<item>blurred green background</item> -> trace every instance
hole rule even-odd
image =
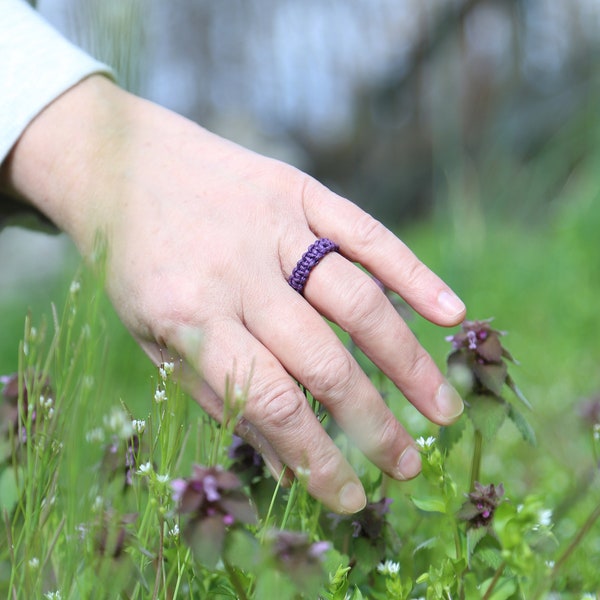
[[[177,110],[228,137],[299,166],[377,215],[464,298],[471,319],[494,317],[496,328],[509,332],[504,343],[522,364],[511,372],[536,410],[531,417],[540,444],[529,449],[506,424],[497,454],[486,455],[483,471],[513,483],[513,490],[541,489],[558,503],[563,491],[574,488],[594,470],[590,430],[579,414],[582,400],[600,394],[600,322],[596,303],[600,297],[600,118],[599,109],[600,3],[590,0],[420,1],[230,1],[112,2],[41,0],[38,8],[70,37],[119,69],[124,85]],[[13,372],[26,312],[51,317],[51,302],[60,307],[79,262],[71,246],[63,237],[7,230],[0,234],[0,312],[1,316],[0,373]],[[153,369],[105,304],[108,350],[103,358],[111,403],[122,399],[139,407],[152,400],[148,380]],[[416,317],[410,324],[441,367],[449,350],[444,331]],[[426,425],[414,420],[413,434],[425,433]]]

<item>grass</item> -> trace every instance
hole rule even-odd
[[[52,405],[36,402],[36,415],[24,413],[21,393],[21,427],[12,434],[0,428],[4,461],[0,467],[0,596],[10,598],[294,598],[303,590],[311,597],[336,598],[447,598],[459,578],[462,597],[521,598],[533,580],[542,593],[577,599],[599,591],[600,525],[592,518],[599,507],[598,460],[590,425],[580,415],[581,402],[600,393],[600,323],[595,306],[600,294],[600,204],[598,200],[598,160],[592,157],[580,167],[540,212],[512,216],[488,209],[474,191],[454,195],[432,220],[399,232],[411,248],[464,298],[472,319],[494,317],[493,326],[508,333],[502,342],[521,363],[509,370],[535,408],[529,416],[539,443],[528,446],[510,423],[503,424],[494,440],[484,443],[482,470],[486,483],[503,483],[510,501],[502,504],[495,528],[502,552],[490,540],[476,543],[479,553],[468,553],[469,533],[453,516],[469,489],[469,471],[474,437],[469,423],[458,445],[446,456],[424,451],[425,476],[404,485],[386,480],[341,439],[375,502],[384,497],[394,500],[387,513],[374,508],[371,516],[386,535],[352,537],[348,522],[331,529],[332,520],[307,494],[299,481],[290,491],[281,490],[275,481],[259,478],[245,483],[258,507],[258,521],[223,533],[212,531],[208,549],[203,521],[177,511],[169,486],[175,478],[189,478],[193,464],[230,466],[231,431],[214,427],[171,378],[163,379],[129,337],[88,271],[75,272],[71,258],[62,274],[46,286],[40,298],[4,295],[0,373],[20,372],[29,382],[29,397],[44,396],[46,374],[53,385]],[[439,435],[361,356],[364,366],[385,392],[391,406],[415,437]],[[445,332],[417,317],[411,320],[412,329],[442,367],[450,349]],[[132,418],[145,423],[129,488],[124,486],[125,465],[110,454],[111,444],[126,453]],[[309,539],[296,546],[293,568],[276,553],[278,540],[269,542],[272,528],[306,533]],[[552,527],[542,547],[531,542],[532,525],[524,520],[528,510],[552,509]],[[306,558],[311,543],[326,539],[335,545],[320,563]],[[447,488],[431,484],[439,466]],[[518,543],[510,541],[506,522],[517,528]],[[527,546],[546,558],[536,563],[525,551]],[[168,402],[155,402],[156,389],[165,391]],[[388,570],[376,568],[385,559],[393,561]],[[526,506],[517,514],[508,512],[519,504]],[[23,431],[30,442],[18,444]],[[393,562],[400,563],[400,574],[394,573]],[[31,377],[30,366],[43,377]],[[292,573],[307,575],[300,582]]]

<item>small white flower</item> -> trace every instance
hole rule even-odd
[[[47,411],[47,415],[48,419],[52,419],[52,418],[54,414],[54,408],[49,408]]]
[[[174,369],[174,363],[172,362],[164,362],[160,365],[159,370],[159,374],[162,380],[164,381],[173,373]]]
[[[28,561],[28,565],[30,569],[36,570],[39,566],[39,560],[37,557],[33,557]]]
[[[44,507],[48,506],[52,506],[54,505],[56,500],[56,496],[54,495],[50,497],[44,497],[41,502],[41,506]]]
[[[153,471],[153,467],[151,463],[147,462],[140,465],[137,472],[140,475],[147,475]]]
[[[104,500],[101,495],[97,495],[92,505],[92,511],[96,513],[100,512],[102,509],[104,505]]]
[[[45,409],[50,409],[53,405],[53,398],[51,397],[46,397],[42,395],[39,400],[40,406]]]
[[[75,295],[79,292],[81,287],[80,282],[79,282],[75,280],[71,282],[69,290],[70,294]]]
[[[539,518],[539,525],[548,527],[551,523],[552,515],[552,510],[550,509],[542,509],[544,510],[540,510],[538,518]]]
[[[298,466],[295,471],[295,474],[297,478],[304,481],[308,481],[310,477],[311,472],[309,468],[301,467],[303,466]]]
[[[62,596],[60,592],[58,590],[54,592],[47,592],[44,597],[48,600],[62,600]]]
[[[160,403],[164,402],[167,400],[166,391],[162,389],[158,389],[155,391],[154,398],[155,402]]]
[[[172,528],[168,529],[167,534],[169,538],[176,540],[179,536],[180,532],[179,527],[177,523],[175,523]]]
[[[387,560],[384,562],[379,564],[377,568],[378,572],[385,575],[398,575],[400,568],[400,563],[389,560]]]
[[[434,444],[436,440],[436,438],[432,436],[427,437],[426,439],[422,436],[421,436],[415,440],[417,445],[418,446],[422,449],[425,450],[431,448]]]
[[[164,475],[157,474],[156,476],[156,480],[160,483],[168,483],[170,479],[168,474],[162,474]]]
[[[145,420],[139,420],[136,419],[132,420],[132,427],[135,432],[139,435],[141,435],[145,430],[146,424]]]
[[[104,423],[108,430],[117,435],[121,439],[130,439],[133,433],[133,429],[131,420],[124,410],[115,407],[108,416],[104,416]]]
[[[85,438],[88,443],[96,442],[100,443],[104,442],[105,436],[104,430],[100,427],[87,431]]]

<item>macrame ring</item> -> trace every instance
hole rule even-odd
[[[288,282],[293,289],[302,294],[310,273],[324,256],[333,251],[338,251],[340,247],[328,238],[321,238],[312,243],[298,262],[289,277]]]

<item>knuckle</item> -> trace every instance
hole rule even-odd
[[[423,283],[430,273],[428,268],[421,262],[415,258],[410,264],[405,267],[404,278],[404,285],[409,289],[420,289],[423,287]]]
[[[359,254],[370,250],[379,244],[382,238],[388,231],[381,222],[366,213],[362,213],[358,219],[354,222],[353,233],[353,239],[356,242]]]
[[[395,447],[401,437],[401,428],[397,419],[388,411],[384,412],[376,426],[377,436],[370,436],[366,442],[365,452],[377,460],[381,460],[381,453],[389,454],[389,449]]]
[[[310,464],[310,486],[311,490],[319,495],[325,494],[332,483],[339,478],[341,469],[341,459],[339,451],[332,443],[326,447],[322,449],[318,455],[314,455]]]
[[[420,381],[424,379],[428,370],[431,368],[431,360],[428,354],[423,351],[416,350],[408,360],[406,361],[405,374],[408,381]]]
[[[355,285],[351,293],[350,292],[344,300],[343,312],[345,316],[344,321],[341,325],[348,330],[355,327],[357,323],[363,328],[379,316],[385,298],[373,280],[365,276],[360,282]]]
[[[252,416],[248,415],[249,420],[254,421],[253,416],[258,419],[268,428],[273,427],[282,430],[297,429],[307,408],[306,400],[290,381],[279,384],[272,385],[270,390],[266,393],[259,396],[252,411],[257,414]]]
[[[339,395],[342,390],[346,389],[347,385],[353,374],[353,361],[350,355],[344,351],[325,349],[313,353],[307,364],[305,371],[304,382],[308,389],[317,397],[326,397],[330,398]]]

